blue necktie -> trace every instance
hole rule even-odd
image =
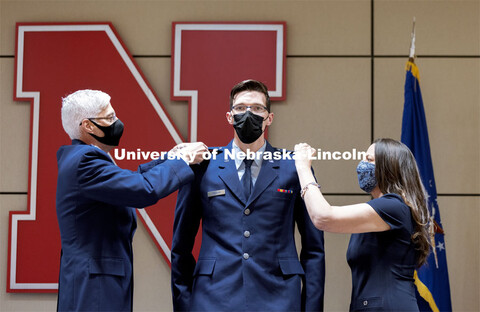
[[[248,200],[250,196],[252,188],[251,168],[251,166],[253,162],[253,160],[244,159],[245,169],[245,171],[243,175],[241,180],[244,190],[245,198]]]

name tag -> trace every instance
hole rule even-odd
[[[222,190],[217,190],[208,192],[207,195],[209,197],[213,197],[218,196],[225,195],[225,189],[220,189]]]

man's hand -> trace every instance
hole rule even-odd
[[[195,142],[191,143],[183,143],[179,144],[172,149],[169,153],[174,153],[186,161],[190,165],[199,163],[203,161],[205,155],[209,154],[207,146],[202,142]]]

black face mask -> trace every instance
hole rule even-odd
[[[254,114],[249,111],[245,112],[247,113],[233,115],[234,119],[233,127],[234,127],[239,138],[243,143],[248,144],[255,142],[261,135],[264,131],[262,130],[263,120],[267,120],[262,117]]]
[[[91,119],[89,119],[92,123],[104,133],[104,137],[99,137],[93,134],[89,133],[92,136],[101,143],[112,146],[118,146],[119,142],[124,130],[124,126],[123,122],[119,119],[118,119],[109,126],[102,126],[96,123]]]

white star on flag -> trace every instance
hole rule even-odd
[[[439,251],[445,250],[444,243],[443,242],[439,242],[437,246],[435,247],[437,247]]]

